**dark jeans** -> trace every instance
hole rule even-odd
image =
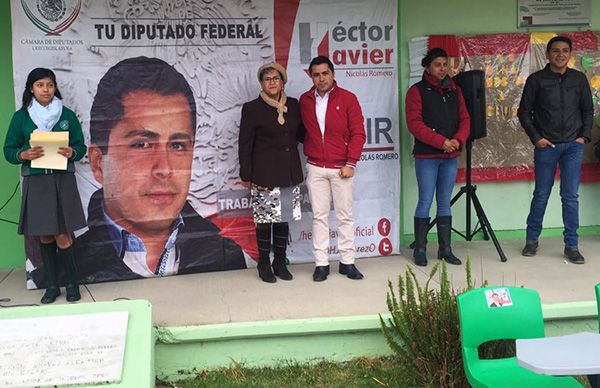
[[[574,141],[565,143],[555,144],[555,147],[535,148],[534,152],[535,186],[529,215],[527,219],[527,241],[538,241],[542,228],[542,222],[554,181],[557,165],[560,169],[560,193],[562,205],[562,215],[564,227],[564,242],[566,247],[578,247],[578,236],[577,232],[579,225],[578,202],[578,190],[580,179],[584,145]]]
[[[428,218],[433,199],[434,193],[436,194],[437,210],[436,216],[450,216],[451,212],[450,205],[452,192],[456,179],[458,162],[458,158],[444,158],[424,159],[419,158],[415,160],[415,168],[419,194],[417,206],[415,212],[415,217],[420,218]]]

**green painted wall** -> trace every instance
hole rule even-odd
[[[211,370],[242,365],[246,367],[276,367],[290,363],[309,364],[324,360],[337,362],[346,361],[359,357],[371,357],[388,355],[392,353],[382,334],[379,315],[360,316],[320,318],[275,321],[243,322],[210,325],[179,327],[161,327],[156,329],[155,365],[157,377],[162,380],[173,381],[189,378],[196,375],[202,370]],[[556,336],[585,331],[596,332],[598,328],[596,301],[564,303],[542,306],[545,323],[545,331],[547,336]],[[386,313],[383,317],[387,324],[390,315]]]
[[[414,37],[432,34],[468,34],[514,32],[530,32],[525,29],[517,29],[517,0],[455,0],[451,1],[439,0],[399,0],[400,36],[398,44],[400,55],[400,87],[401,109],[408,86],[408,41]],[[494,230],[519,230],[519,233],[499,233],[500,237],[524,238],[525,221],[534,187],[531,182],[512,182],[504,183],[478,184],[478,196]],[[417,201],[416,181],[414,171],[414,164],[411,154],[411,138],[406,128],[403,110],[400,109],[402,127],[401,140],[402,187],[401,210],[403,241],[409,241],[408,235],[412,234],[414,209]],[[600,194],[600,184],[584,184],[580,190],[580,222],[581,226],[598,225],[600,218],[600,209],[597,205],[597,199]],[[545,228],[562,227],[561,208],[556,185],[548,207],[544,221]],[[465,214],[464,199],[453,208],[455,223],[460,230],[465,228]],[[600,30],[600,5],[594,1],[592,8],[592,30]],[[572,28],[536,28],[535,31],[572,31]],[[556,235],[558,231],[548,230],[542,236]]]
[[[0,268],[24,267],[24,249],[23,238],[17,235],[17,225],[10,222],[18,222],[20,201],[20,192],[16,193],[15,197],[6,204],[12,194],[19,179],[19,167],[8,164],[2,155],[0,159],[0,206],[7,205],[0,210],[0,262]],[[11,44],[10,0],[0,0],[0,86],[0,134],[0,140],[3,145],[9,121],[15,110],[14,96],[13,91]]]
[[[401,141],[401,233],[403,241],[408,241],[412,232],[412,221],[417,195],[414,167],[410,146],[411,140],[404,123],[403,102],[408,85],[407,42],[413,37],[431,34],[467,34],[524,31],[516,29],[516,1],[478,0],[399,0],[400,97]],[[508,183],[478,184],[478,196],[495,231],[511,231],[498,234],[502,238],[523,238],[523,230],[533,188],[532,182],[512,182]],[[0,0],[0,54],[0,83],[4,86],[0,90],[0,135],[3,140],[9,119],[14,111],[12,71],[9,0]],[[0,268],[9,268],[23,266],[23,241],[16,233],[16,225],[0,220],[0,245],[3,249],[0,255]],[[581,226],[599,225],[600,211],[595,202],[600,194],[600,184],[585,184],[580,190]],[[1,160],[0,167],[0,206],[8,199],[13,191],[18,178],[18,169]],[[559,229],[562,225],[560,205],[557,189],[551,198],[545,220],[545,227]],[[0,218],[17,222],[20,201],[17,195],[0,213]],[[464,230],[465,220],[464,200],[454,207],[455,225]],[[600,30],[600,6],[593,6],[592,30]],[[546,229],[545,236],[561,234],[558,230]],[[562,29],[551,28],[546,30],[558,31]]]

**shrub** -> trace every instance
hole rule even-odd
[[[473,289],[470,261],[467,257],[466,267],[466,289],[457,292],[450,284],[445,262],[441,262],[440,281],[439,289],[430,289],[430,282],[440,268],[440,263],[434,265],[424,286],[420,285],[412,269],[408,267],[404,276],[398,275],[397,295],[392,286],[392,282],[388,282],[387,304],[391,317],[387,322],[380,316],[382,330],[387,342],[395,354],[400,368],[404,370],[407,381],[402,383],[408,386],[431,387],[469,387],[463,368],[459,323],[456,296],[462,292]],[[514,352],[514,342],[498,341],[486,344],[480,351],[482,358],[492,358],[505,357]]]

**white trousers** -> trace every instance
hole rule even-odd
[[[338,249],[341,255],[340,261],[344,264],[354,264],[354,227],[352,213],[352,204],[353,178],[340,178],[338,169],[329,169],[307,164],[307,178],[306,182],[313,214],[313,252],[316,266],[328,266],[329,237],[330,239],[328,220],[332,198],[337,221],[338,233]]]

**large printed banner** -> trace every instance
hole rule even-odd
[[[261,64],[275,60],[287,67],[289,81],[286,87],[287,96],[298,97],[313,85],[305,70],[313,56],[328,55],[334,63],[337,83],[357,94],[364,113],[367,141],[354,180],[354,214],[357,258],[398,253],[399,186],[396,1],[327,0],[193,1],[153,1],[131,2],[78,0],[45,1],[35,0],[11,0],[15,97],[19,107],[27,75],[35,66],[54,69],[65,106],[75,111],[81,121],[89,153],[77,166],[77,181],[89,228],[78,232],[75,244],[80,278],[85,283],[253,267],[257,252],[248,191],[241,186],[238,173],[237,142],[242,103],[257,98],[260,87],[255,73]],[[306,190],[303,186],[302,221],[290,223],[289,259],[293,262],[312,262],[311,208]],[[45,286],[38,244],[33,238],[25,240],[30,288]],[[331,212],[331,258],[338,259],[336,221]]]

